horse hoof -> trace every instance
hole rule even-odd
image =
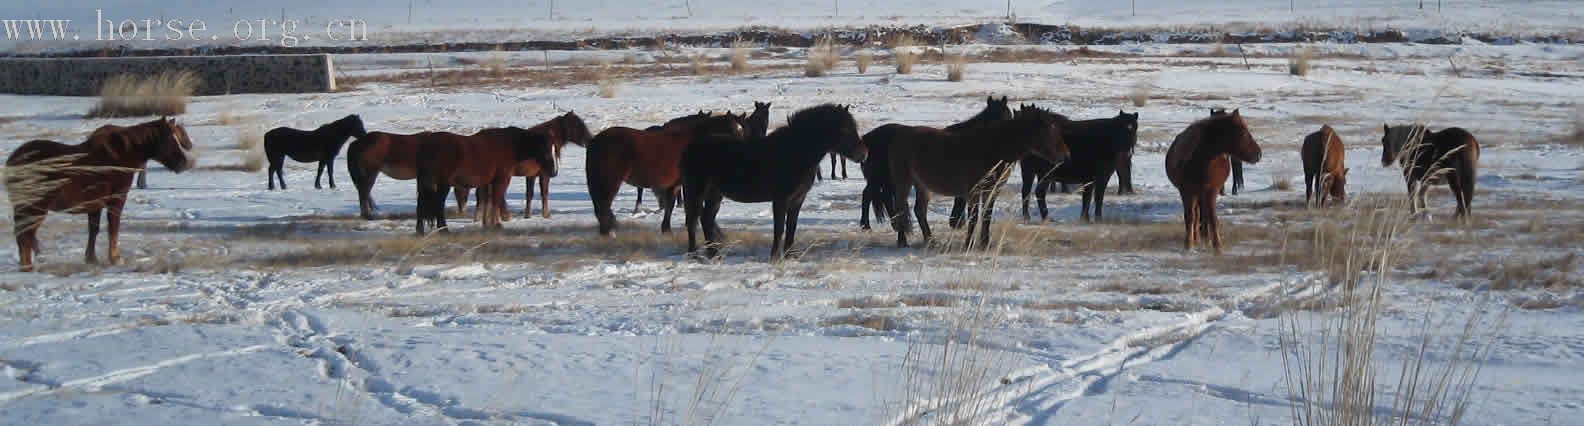
[[[30,264],[28,265],[21,265],[19,268],[19,272],[28,273],[34,272],[34,266]]]
[[[542,217],[545,219],[549,219],[553,216],[548,212],[546,212],[542,214]]]

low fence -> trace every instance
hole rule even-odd
[[[216,95],[246,93],[298,93],[335,91],[333,62],[328,54],[278,55],[75,58],[0,58],[0,93],[32,95],[97,96],[103,81],[123,73],[146,78],[163,72],[190,71],[200,79],[194,95]]]

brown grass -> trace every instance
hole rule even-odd
[[[804,68],[804,73],[806,77],[820,77],[825,75],[839,63],[840,59],[840,54],[838,49],[835,45],[833,39],[827,36],[820,39],[811,47],[808,49],[806,62]]]
[[[259,126],[248,126],[241,129],[238,134],[237,149],[244,151],[241,166],[244,172],[257,172],[263,170],[266,164],[263,131]]]
[[[1314,55],[1313,46],[1305,45],[1296,49],[1293,55],[1288,61],[1288,72],[1290,75],[1303,77],[1308,75],[1311,69],[1311,60]]]
[[[895,66],[896,74],[911,74],[914,64],[917,62],[919,54],[913,49],[916,43],[912,37],[907,35],[904,35],[894,39],[892,48],[893,52],[892,55]]]
[[[706,76],[710,74],[712,69],[710,60],[706,54],[699,51],[690,57],[690,65],[693,75],[700,76]]]
[[[1135,107],[1144,107],[1148,102],[1153,86],[1153,82],[1149,80],[1140,80],[1133,85],[1127,97]]]
[[[532,87],[563,88],[571,85],[586,84],[594,85],[605,79],[626,80],[667,77],[677,77],[695,75],[690,67],[675,67],[676,60],[660,60],[655,64],[634,66],[596,65],[563,66],[546,68],[542,67],[513,67],[503,76],[495,76],[476,68],[434,71],[418,71],[350,77],[344,79],[352,84],[383,83],[429,88],[445,91],[472,91],[494,88],[513,88]],[[769,64],[755,67],[755,71],[766,70],[787,70],[799,66],[792,64]]]
[[[745,40],[739,39],[731,43],[730,70],[734,73],[741,73],[749,70],[749,59],[754,43]]]
[[[857,68],[859,74],[866,74],[873,60],[873,53],[867,50],[863,50],[855,54],[855,61]]]
[[[611,71],[611,66],[608,62],[598,67],[597,82],[597,94],[603,98],[612,98],[616,97],[619,90],[621,82]]]
[[[146,116],[156,115],[167,116],[185,114],[188,99],[194,92],[200,81],[196,75],[189,71],[173,71],[143,77],[127,74],[118,75],[105,81],[101,87],[99,102],[88,114],[89,118]]]
[[[947,55],[946,62],[947,80],[953,82],[961,82],[964,78],[967,66],[967,58],[965,53],[959,53],[955,55]]]
[[[1294,187],[1293,179],[1288,176],[1277,176],[1273,178],[1271,188],[1275,190],[1284,192],[1293,191]]]

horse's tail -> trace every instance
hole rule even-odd
[[[347,149],[346,160],[346,168],[356,186],[361,189],[365,186],[364,172],[361,162],[363,154],[372,143],[367,135],[353,140]]]

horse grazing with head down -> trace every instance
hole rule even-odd
[[[697,253],[696,233],[702,221],[707,258],[717,258],[724,236],[715,219],[724,198],[746,203],[772,202],[773,226],[772,260],[780,260],[794,243],[799,212],[818,171],[816,165],[831,151],[862,163],[867,154],[849,107],[827,104],[798,111],[789,117],[787,126],[777,129],[755,143],[742,143],[741,138],[704,134],[685,148],[681,166],[685,180],[685,208],[689,253]]]
[[[554,157],[559,163],[564,147],[569,143],[586,147],[592,137],[584,121],[574,113],[571,111],[528,129],[528,131],[538,133],[551,142]],[[534,184],[536,179],[540,189],[543,218],[551,218],[549,203],[549,183],[552,176],[545,173],[543,165],[536,158],[520,162],[513,170],[513,177],[525,177],[525,195],[524,218],[531,218],[531,207],[535,192]],[[469,188],[464,186],[455,186],[454,191],[458,214],[464,213]],[[504,203],[499,203],[500,215],[503,220],[510,217],[507,207]],[[482,193],[479,193],[477,203],[482,204]]]
[[[1091,200],[1095,219],[1103,219],[1103,201],[1111,176],[1117,173],[1120,161],[1131,155],[1137,140],[1138,114],[1119,111],[1117,116],[1110,118],[1074,121],[1058,114],[1053,114],[1060,123],[1063,140],[1071,151],[1070,159],[1059,165],[1035,156],[1024,157],[1020,162],[1022,182],[1021,196],[1023,218],[1030,220],[1029,197],[1031,191],[1035,194],[1038,209],[1042,220],[1049,217],[1046,198],[1052,183],[1081,184],[1082,198],[1081,219],[1089,222]]]
[[[1387,167],[1396,162],[1401,163],[1409,194],[1412,198],[1411,211],[1427,208],[1427,185],[1445,179],[1457,201],[1456,218],[1467,218],[1471,212],[1471,205],[1474,194],[1480,149],[1479,143],[1471,133],[1461,128],[1453,127],[1433,132],[1428,130],[1425,125],[1416,124],[1403,126],[1384,125],[1382,166]]]
[[[531,161],[537,164],[541,176],[554,177],[558,171],[555,143],[546,132],[513,127],[485,129],[468,136],[445,132],[430,133],[421,138],[417,148],[417,233],[424,234],[426,224],[431,224],[435,229],[446,230],[445,213],[445,199],[452,186],[463,186],[478,189],[480,223],[487,230],[501,227],[503,212],[498,206],[504,203],[504,194],[516,169],[523,163]]]
[[[664,126],[642,130],[623,127],[609,128],[596,135],[588,145],[586,162],[587,183],[601,235],[608,235],[618,226],[611,206],[623,183],[653,190],[665,213],[661,226],[662,232],[670,232],[670,220],[682,182],[681,160],[683,151],[699,135],[729,135],[736,140],[742,138],[745,132],[742,117],[730,114],[711,116],[692,116],[680,118]]]
[[[329,188],[336,188],[332,163],[349,138],[361,138],[367,134],[362,121],[358,115],[353,114],[311,130],[300,130],[287,127],[279,127],[264,133],[264,148],[268,165],[267,177],[269,190],[274,190],[278,178],[282,191],[286,189],[283,172],[284,159],[288,157],[300,163],[318,162],[314,189],[321,189],[321,178],[328,173]]]
[[[1036,107],[1025,105],[1010,119],[954,132],[926,127],[902,127],[890,145],[890,178],[894,185],[892,226],[897,232],[897,247],[907,247],[911,223],[908,210],[908,191],[916,191],[912,207],[925,241],[932,239],[927,217],[930,193],[967,198],[967,248],[988,247],[990,222],[996,192],[1009,176],[1011,165],[1027,155],[1036,155],[1058,163],[1066,160],[1070,153],[1061,136],[1060,124],[1054,115]],[[976,245],[975,232],[979,237]]]
[[[1345,165],[1345,148],[1341,139],[1329,125],[1323,125],[1321,129],[1306,136],[1301,148],[1301,154],[1306,186],[1306,201],[1312,205],[1325,205],[1328,197],[1339,203],[1345,202],[1345,193],[1346,177],[1348,170]]]
[[[183,127],[167,117],[128,127],[104,126],[93,132],[85,142],[73,146],[46,140],[36,140],[21,144],[6,160],[5,186],[12,205],[14,230],[22,272],[34,270],[34,257],[38,249],[37,231],[50,211],[88,215],[88,240],[84,261],[91,264],[97,262],[95,243],[101,222],[101,211],[108,220],[108,256],[111,263],[120,263],[119,236],[122,214],[134,176],[151,158],[178,174],[190,169],[197,163],[193,146]]]
[[[1257,163],[1261,157],[1261,151],[1238,110],[1229,114],[1212,116],[1195,122],[1175,137],[1165,156],[1165,170],[1170,181],[1178,190],[1183,203],[1186,234],[1184,248],[1191,249],[1203,238],[1209,238],[1215,252],[1219,255],[1222,245],[1219,233],[1219,222],[1215,209],[1216,200],[1231,171],[1232,163],[1238,161]]]
[[[872,130],[863,136],[864,142],[870,153],[866,161],[861,162],[861,168],[866,180],[861,199],[860,227],[865,230],[871,230],[867,213],[872,208],[876,217],[881,220],[891,217],[893,209],[891,205],[894,191],[890,178],[889,146],[900,130],[910,126],[896,124],[887,124]],[[992,96],[986,98],[986,105],[980,112],[966,120],[946,127],[947,132],[955,132],[979,127],[992,123],[1011,119],[1013,114],[1008,106],[1008,97],[996,98]],[[950,221],[953,228],[960,226],[962,213],[960,208],[954,208]],[[961,205],[965,203],[964,198],[958,198],[956,204]]]

